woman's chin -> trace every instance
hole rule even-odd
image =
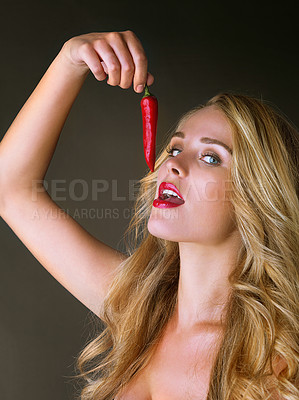
[[[148,230],[151,235],[161,239],[178,242],[179,241],[179,237],[178,232],[176,232],[172,229],[169,228],[171,227],[167,227],[165,222],[161,221],[154,221],[150,219],[149,219],[147,227],[148,227]]]

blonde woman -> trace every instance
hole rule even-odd
[[[132,84],[137,93],[142,92],[144,85],[153,83],[153,77],[147,70],[147,60],[140,41],[131,31],[106,33],[94,33],[78,36],[67,41],[18,115],[1,142],[0,153],[1,215],[32,253],[55,278],[105,323],[105,329],[84,348],[78,358],[78,376],[83,378],[85,383],[79,398],[83,400],[240,400],[299,400],[299,200],[299,134],[287,120],[271,107],[251,97],[229,94],[218,94],[204,106],[197,107],[183,116],[166,142],[156,162],[154,173],[149,172],[141,181],[134,216],[128,228],[128,248],[125,254],[118,252],[90,235],[54,203],[42,185],[36,190],[32,183],[43,180],[66,117],[89,71],[100,81],[109,76],[108,84],[128,89]],[[62,218],[46,218],[52,212]],[[32,220],[31,216],[37,213],[39,217]]]

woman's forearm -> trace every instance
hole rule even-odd
[[[30,189],[36,180],[42,180],[46,173],[62,129],[73,103],[77,96],[89,72],[88,68],[79,68],[69,62],[65,56],[62,48],[31,95],[22,108],[6,133],[0,144],[0,190],[2,194],[10,190]]]

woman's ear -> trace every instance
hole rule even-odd
[[[285,359],[281,356],[279,356],[277,355],[274,360],[272,366],[273,366],[273,370],[276,377],[278,377],[281,372],[287,367],[287,363]]]

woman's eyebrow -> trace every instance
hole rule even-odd
[[[183,139],[185,138],[185,134],[183,132],[179,131],[175,132],[174,132],[171,137],[171,139],[175,137],[178,137]]]
[[[217,139],[208,137],[202,137],[200,140],[200,142],[208,144],[217,144],[222,146],[223,147],[232,155],[232,150],[228,145]],[[185,134],[183,132],[179,131],[177,132],[175,132],[171,137],[171,139],[175,137],[178,137],[183,139],[185,138]]]
[[[232,155],[232,150],[228,145],[217,139],[213,138],[205,137],[203,137],[199,140],[203,143],[211,143],[221,145],[223,147]]]

